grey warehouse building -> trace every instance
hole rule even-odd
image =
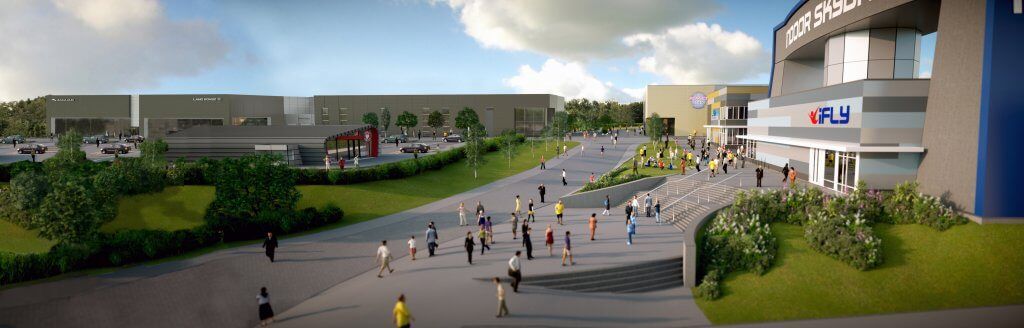
[[[49,132],[59,134],[72,129],[84,134],[138,134],[148,138],[158,138],[195,126],[286,126],[359,125],[364,114],[370,112],[379,113],[386,108],[391,114],[391,124],[386,133],[398,133],[401,129],[393,124],[402,112],[407,111],[419,117],[418,124],[410,133],[433,131],[427,125],[427,114],[437,110],[445,117],[445,125],[441,130],[452,130],[456,114],[464,108],[474,108],[490,135],[512,129],[529,136],[538,136],[552,119],[555,111],[564,111],[564,97],[548,94],[475,94],[453,95],[318,95],[310,97],[293,97],[227,94],[182,94],[177,95],[50,95],[46,97],[46,116]]]

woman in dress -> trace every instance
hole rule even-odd
[[[274,314],[270,304],[269,303],[269,295],[267,291],[266,287],[262,287],[258,296],[257,297],[258,303],[259,305],[258,310],[260,322],[260,327],[265,327],[274,321],[273,320]]]
[[[551,226],[551,224],[549,224],[545,232],[545,244],[549,250],[549,256],[553,256],[553,241],[554,243],[553,234],[553,230]]]

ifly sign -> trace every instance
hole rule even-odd
[[[850,122],[851,105],[847,105],[845,106],[834,106],[819,107],[811,111],[808,116],[812,125],[822,125],[827,123],[834,125],[844,125]]]

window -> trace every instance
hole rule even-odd
[[[514,127],[517,133],[520,133],[528,137],[535,137],[540,136],[546,125],[547,108],[515,108],[514,113]]]
[[[330,123],[329,112],[328,108],[324,107],[321,110],[321,123],[325,125],[331,124]]]
[[[232,125],[237,126],[266,126],[270,124],[270,119],[266,117],[232,117]]]
[[[348,108],[339,108],[339,121],[341,125],[344,125],[349,124],[349,113]]]

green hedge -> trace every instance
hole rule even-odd
[[[17,254],[0,252],[0,285],[4,285],[53,276],[77,270],[118,266],[183,254],[197,249],[214,245],[223,241],[260,239],[268,230],[286,233],[307,230],[341,221],[344,215],[343,211],[335,206],[329,205],[321,210],[310,208],[269,219],[262,220],[256,225],[246,224],[240,227],[236,226],[229,230],[221,230],[224,226],[217,227],[206,225],[190,229],[170,232],[159,230],[125,230],[112,233],[102,233],[91,242],[80,245],[57,244],[49,252],[40,254]]]

